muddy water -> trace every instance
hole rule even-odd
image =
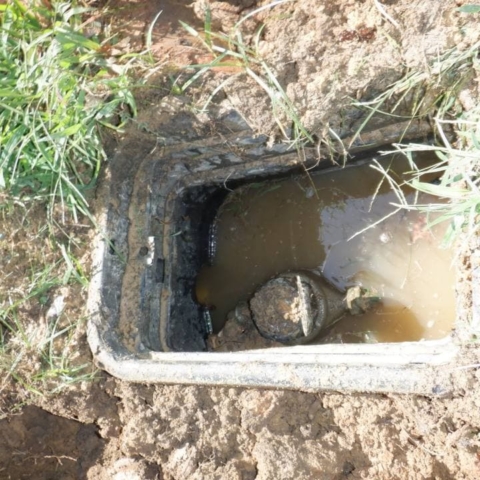
[[[401,210],[373,227],[367,228],[395,210],[398,199],[380,174],[366,165],[279,181],[244,186],[229,195],[219,211],[217,223],[217,248],[212,266],[205,266],[199,273],[196,290],[199,301],[210,306],[215,332],[222,327],[227,314],[241,300],[248,299],[259,286],[274,275],[293,269],[314,269],[342,291],[353,284],[376,289],[382,298],[382,306],[361,316],[345,316],[319,342],[389,342],[441,338],[448,334],[455,319],[452,259],[452,251],[440,248],[445,226],[439,225],[427,231],[424,226],[433,218],[426,219],[425,214]],[[406,178],[409,168],[405,159],[392,157],[383,162],[397,179]],[[417,164],[429,162],[429,158],[416,158]],[[408,198],[413,199],[413,192],[404,191]],[[418,201],[425,204],[429,199],[425,196]]]

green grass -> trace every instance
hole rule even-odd
[[[479,47],[478,43],[463,51],[453,48],[439,56],[424,70],[409,70],[402,79],[390,86],[381,94],[370,101],[355,101],[351,103],[355,106],[366,111],[367,115],[351,140],[349,147],[353,144],[374,115],[383,115],[388,118],[413,119],[436,115],[439,119],[453,114],[452,108],[455,106],[458,92],[472,77],[474,73],[473,67]]]
[[[479,230],[478,216],[480,212],[480,182],[479,178],[480,162],[480,105],[464,112],[458,100],[458,94],[475,76],[480,64],[478,57],[480,43],[475,43],[465,50],[452,49],[437,57],[425,71],[409,71],[402,80],[392,85],[383,93],[370,102],[356,102],[355,105],[366,110],[367,114],[363,122],[353,138],[352,143],[356,140],[373,115],[395,116],[412,119],[429,117],[434,126],[437,141],[430,145],[412,143],[408,144],[398,143],[393,147],[407,157],[412,167],[411,178],[407,183],[416,190],[437,197],[440,201],[421,204],[416,202],[409,204],[401,192],[401,188],[387,172],[382,172],[398,196],[398,208],[415,209],[429,214],[430,226],[443,222],[449,222],[444,241],[444,246],[449,246],[461,236],[464,246]],[[439,158],[431,167],[420,170],[415,166],[415,154],[428,151]],[[441,180],[438,184],[428,183],[424,179],[433,175]],[[400,115],[398,111],[401,105],[410,107],[410,113]]]
[[[4,284],[0,290],[0,392],[9,385],[12,380],[24,391],[37,395],[43,395],[59,391],[76,382],[93,378],[94,370],[90,363],[75,358],[75,352],[78,348],[78,341],[85,322],[77,317],[81,313],[78,307],[74,308],[66,301],[65,307],[55,312],[51,309],[54,301],[62,296],[62,288],[66,287],[77,295],[88,286],[88,280],[78,260],[73,253],[74,248],[71,242],[61,243],[51,236],[52,229],[46,225],[37,232],[33,232],[9,253],[5,245],[9,240],[0,241],[0,247],[5,254],[12,257],[12,267],[7,261],[4,265]],[[31,240],[36,241],[39,247],[28,248]],[[22,251],[31,256],[27,261],[23,261]],[[16,256],[21,261],[21,265],[15,265]],[[55,247],[60,250],[64,258],[58,255]]]
[[[480,213],[480,181],[478,177],[479,170],[480,152],[476,147],[464,149],[454,148],[449,142],[445,146],[416,144],[412,143],[407,145],[400,144],[396,145],[398,151],[408,157],[412,165],[415,165],[415,154],[419,152],[430,152],[438,156],[439,161],[430,167],[419,170],[413,170],[413,178],[406,183],[418,191],[438,198],[439,202],[419,203],[409,204],[404,197],[398,196],[399,202],[397,206],[402,208],[418,210],[429,214],[430,219],[428,224],[429,228],[441,222],[448,222],[448,226],[443,243],[446,247],[451,245],[459,236],[466,245],[474,235],[478,234],[479,225],[477,217]],[[432,174],[440,178],[439,183],[430,183],[423,180],[424,176],[432,176]],[[461,124],[460,119],[456,125]]]
[[[259,28],[253,38],[246,42],[241,27],[245,20],[263,10],[291,1],[292,0],[278,0],[259,8],[240,19],[229,34],[212,32],[211,11],[207,8],[205,12],[204,30],[201,34],[184,22],[180,22],[184,29],[199,41],[203,48],[213,56],[212,61],[206,64],[190,65],[185,68],[197,70],[193,76],[181,85],[174,82],[175,92],[180,93],[184,92],[207,72],[217,67],[229,67],[238,70],[238,73],[234,73],[218,84],[209,97],[203,107],[204,112],[216,94],[241,75],[246,75],[265,91],[270,101],[273,117],[285,141],[290,143],[293,148],[301,148],[306,145],[315,143],[314,137],[303,125],[296,108],[289,98],[272,69],[259,53],[259,43],[262,33],[263,27]]]
[[[83,305],[75,305],[75,299],[69,298],[63,311],[58,315],[48,315],[49,308],[62,289],[67,289],[72,296],[80,295],[88,286],[88,275],[78,257],[87,247],[85,237],[78,233],[83,227],[85,234],[94,222],[87,200],[89,191],[93,190],[102,162],[106,157],[102,140],[106,128],[120,130],[125,122],[136,113],[136,105],[131,90],[134,83],[128,72],[139,55],[129,54],[113,58],[108,56],[110,39],[85,35],[82,24],[96,13],[92,9],[80,7],[74,2],[51,1],[48,8],[39,2],[9,0],[0,7],[0,216],[0,248],[2,271],[0,290],[0,392],[13,381],[24,392],[42,395],[60,390],[75,382],[93,378],[94,369],[90,362],[77,358],[78,342],[85,325]],[[81,215],[90,218],[89,225],[80,225]]]
[[[78,214],[90,215],[85,193],[93,186],[105,156],[100,127],[120,128],[122,123],[114,120],[116,114],[127,116],[135,113],[136,108],[127,71],[128,63],[119,58],[114,62],[104,54],[109,39],[102,41],[94,37],[87,37],[82,31],[82,20],[91,10],[75,6],[75,2],[51,1],[52,9],[31,2],[28,7],[16,0],[10,0],[0,6],[0,190],[23,201],[46,201],[50,218],[57,213],[64,222],[69,211],[77,222]]]

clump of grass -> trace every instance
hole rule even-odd
[[[212,55],[213,59],[208,63],[188,66],[185,68],[198,70],[193,76],[181,86],[175,85],[178,93],[182,93],[207,72],[217,67],[230,67],[238,71],[229,76],[214,89],[203,107],[204,112],[216,94],[238,77],[245,74],[264,90],[270,100],[273,117],[286,142],[290,142],[291,146],[298,149],[306,145],[315,143],[314,136],[305,128],[295,107],[277,78],[273,70],[261,56],[259,52],[259,43],[264,27],[259,28],[251,40],[247,42],[240,26],[249,18],[261,11],[290,1],[292,0],[279,0],[263,6],[240,19],[229,34],[212,32],[211,13],[208,7],[205,12],[204,30],[201,34],[184,22],[180,22],[184,29],[199,40],[204,49]]]
[[[466,50],[460,51],[455,47],[434,60],[426,71],[411,71],[401,80],[393,85],[371,102],[357,102],[356,106],[366,109],[368,114],[352,140],[354,142],[373,115],[378,114],[389,116],[397,116],[396,111],[403,102],[407,102],[411,107],[410,119],[428,117],[433,120],[437,137],[437,143],[429,145],[412,143],[408,144],[397,143],[394,147],[407,157],[412,167],[411,178],[406,183],[418,191],[438,197],[439,201],[426,204],[409,204],[401,192],[400,186],[384,171],[382,171],[396,192],[399,200],[397,207],[418,210],[431,215],[429,227],[445,221],[449,222],[443,245],[448,246],[462,233],[467,233],[463,241],[468,241],[473,235],[478,234],[479,226],[477,217],[480,212],[480,181],[479,177],[480,155],[480,106],[464,112],[458,103],[458,93],[475,75],[480,65],[478,58],[480,43],[476,43]],[[438,157],[438,161],[426,169],[418,169],[415,164],[415,154],[429,151]],[[430,183],[424,180],[433,176],[440,179],[438,183]],[[455,143],[450,140],[452,131],[456,137]]]
[[[81,304],[76,306],[64,299],[66,295],[81,295],[81,291],[86,289],[88,282],[87,276],[75,254],[75,240],[67,240],[67,236],[50,225],[42,225],[41,217],[28,220],[27,216],[18,219],[18,208],[10,212],[2,211],[4,235],[0,239],[0,251],[3,257],[0,262],[4,274],[0,292],[0,392],[10,385],[11,379],[25,392],[41,395],[58,391],[75,382],[93,378],[92,364],[75,357],[80,335],[83,328]],[[64,238],[60,242],[59,235]]]
[[[453,48],[438,57],[423,71],[411,70],[400,80],[387,88],[382,94],[370,101],[356,101],[351,104],[368,112],[359,128],[351,140],[349,147],[354,143],[374,115],[381,115],[404,119],[413,119],[436,115],[439,119],[451,115],[456,101],[457,94],[466,83],[471,79],[474,72],[472,67],[478,52],[479,44],[475,44],[463,51]],[[408,105],[408,112],[399,112],[404,105]]]
[[[89,13],[91,9],[78,7],[72,2],[51,1],[43,3],[30,1],[25,5],[17,0],[7,0],[6,4],[0,4],[0,190],[23,200],[47,201],[50,218],[55,210],[55,205],[59,205],[63,222],[67,211],[72,213],[76,221],[79,213],[89,215],[85,193],[94,183],[105,155],[99,127],[119,128],[112,120],[117,113],[134,114],[136,109],[127,72],[128,64],[121,65],[121,58],[114,63],[107,55],[107,43],[85,35],[82,30],[82,16]]]
[[[466,146],[456,148],[445,138],[446,143],[442,146],[432,146],[419,144],[395,145],[398,151],[408,157],[411,164],[415,164],[414,155],[419,152],[431,152],[438,156],[438,162],[431,166],[420,170],[414,170],[412,179],[406,183],[416,190],[444,200],[425,204],[416,203],[412,205],[399,197],[400,202],[398,205],[403,208],[418,210],[432,215],[428,224],[429,228],[441,222],[449,222],[443,242],[444,246],[450,246],[463,232],[467,235],[462,240],[468,244],[473,235],[478,234],[479,227],[478,218],[480,211],[480,197],[479,158],[480,152],[476,143],[468,141]],[[459,134],[464,133],[470,134],[471,120],[457,119],[455,123],[458,129],[467,126],[467,131],[457,130]],[[477,119],[477,136],[480,132],[479,111],[468,112],[466,116],[470,119],[474,114]],[[424,181],[424,177],[433,175],[440,178],[437,184]],[[439,121],[439,129],[443,128]],[[468,135],[471,139],[476,138]]]
[[[0,372],[2,372],[2,382],[0,390],[12,379],[27,391],[41,396],[59,391],[76,382],[93,378],[91,363],[78,363],[72,360],[72,348],[75,344],[76,338],[76,332],[79,324],[78,320],[66,319],[62,312],[58,315],[26,322],[22,314],[29,306],[47,301],[49,292],[60,286],[65,285],[61,278],[56,277],[51,270],[33,272],[30,288],[26,293],[26,297],[17,300],[9,299],[7,304],[0,309]],[[58,269],[58,263],[52,266]]]

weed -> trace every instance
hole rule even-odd
[[[16,0],[10,0],[0,6],[0,189],[23,201],[48,201],[49,218],[54,216],[56,204],[60,205],[61,219],[65,222],[65,213],[70,210],[76,223],[79,213],[89,215],[85,194],[93,185],[105,156],[99,127],[120,128],[125,117],[135,113],[136,105],[130,89],[131,83],[127,75],[128,63],[121,65],[122,58],[114,62],[105,54],[107,41],[101,42],[93,37],[89,38],[82,31],[82,15],[89,13],[90,9],[75,6],[74,2],[53,1],[43,4],[30,2],[28,7]],[[120,114],[120,122],[115,120],[116,114]]]
[[[438,118],[443,118],[449,114],[456,101],[456,95],[471,77],[473,73],[472,69],[480,44],[476,43],[464,51],[460,51],[456,48],[451,49],[437,58],[425,71],[410,71],[400,80],[391,86],[384,92],[373,100],[366,102],[353,101],[353,105],[369,112],[351,140],[349,147],[351,147],[374,115],[382,115],[389,117],[408,119],[419,118],[436,114]],[[406,113],[397,113],[404,104],[410,105],[410,111]]]
[[[0,248],[4,256],[2,260],[2,269],[5,274],[0,294],[0,369],[2,380],[0,392],[12,379],[26,391],[39,395],[60,390],[72,383],[92,377],[91,365],[75,359],[74,350],[78,341],[78,334],[85,323],[74,318],[80,310],[64,304],[64,297],[74,285],[76,290],[85,289],[88,281],[79,261],[76,257],[70,244],[65,244],[52,237],[52,229],[45,227],[39,231],[27,233],[23,229],[21,234],[30,237],[20,241],[10,253],[6,245],[14,235],[8,235],[4,242],[0,242]],[[31,255],[27,261],[23,260],[23,251]],[[32,239],[38,246],[29,249]],[[11,226],[16,222],[10,218]],[[63,257],[57,254],[59,249]]]
[[[176,86],[182,93],[203,75],[211,69],[219,67],[232,67],[238,71],[220,83],[213,91],[202,108],[204,112],[216,94],[240,75],[245,74],[264,90],[270,99],[273,116],[285,140],[291,143],[292,147],[301,148],[307,144],[314,144],[314,136],[304,127],[295,107],[277,79],[273,70],[259,54],[259,41],[264,27],[260,28],[249,42],[246,41],[240,27],[247,19],[263,10],[291,1],[292,0],[279,0],[263,6],[251,12],[238,21],[229,35],[213,32],[211,26],[211,11],[206,8],[205,15],[204,30],[202,34],[183,22],[180,22],[187,32],[199,40],[203,46],[213,57],[211,63],[196,65],[191,65],[186,68],[198,70],[193,76],[180,87]]]
[[[0,6],[0,213],[3,217],[0,245],[0,264],[3,275],[0,291],[0,353],[1,391],[12,379],[24,391],[39,395],[60,390],[74,382],[92,378],[91,365],[75,358],[75,348],[84,322],[78,319],[83,313],[71,298],[64,310],[54,302],[63,302],[63,292],[74,288],[77,295],[88,286],[87,273],[74,252],[82,249],[72,232],[86,226],[78,223],[79,215],[83,214],[92,220],[86,197],[87,193],[92,190],[102,162],[106,157],[102,143],[102,127],[120,129],[124,121],[137,111],[131,91],[132,82],[127,75],[133,56],[127,55],[113,59],[108,56],[109,42],[83,33],[83,15],[94,13],[91,9],[77,7],[74,2],[30,3],[26,6],[15,0],[10,0]]]
[[[457,7],[457,11],[464,13],[472,14],[476,13],[480,13],[480,5],[469,4],[465,4],[458,8]]]
[[[439,161],[430,167],[422,170],[414,170],[413,178],[406,183],[416,190],[444,200],[434,203],[410,205],[406,200],[399,197],[399,207],[419,210],[433,215],[427,226],[433,226],[441,222],[448,221],[448,226],[444,240],[444,246],[449,246],[463,231],[468,233],[463,239],[467,244],[474,234],[478,233],[479,226],[477,217],[480,212],[480,180],[478,176],[478,165],[479,153],[478,146],[474,140],[479,132],[480,122],[475,127],[476,133],[472,136],[472,124],[459,118],[455,124],[457,129],[467,128],[466,132],[458,129],[457,134],[468,133],[471,140],[464,143],[462,148],[454,148],[447,140],[444,146],[412,144],[406,145],[399,144],[395,145],[398,151],[402,152],[413,165],[415,152],[430,151],[439,157]],[[480,120],[480,109],[476,109],[465,114],[469,118],[476,117]],[[422,180],[428,175],[433,175],[441,180],[437,183],[433,183]],[[438,128],[442,129],[441,122],[437,120]]]
[[[457,101],[459,91],[474,76],[480,65],[478,58],[479,42],[464,51],[453,48],[433,61],[427,70],[410,72],[401,80],[388,88],[385,92],[370,102],[355,102],[357,106],[364,108],[369,112],[352,140],[352,145],[374,114],[381,114],[389,116],[400,116],[397,111],[402,103],[408,103],[412,109],[406,117],[412,119],[428,116],[433,118],[439,143],[432,145],[397,143],[394,147],[408,158],[412,168],[411,179],[405,183],[417,191],[435,196],[442,200],[422,205],[416,202],[410,204],[403,195],[401,187],[386,171],[381,171],[397,194],[398,200],[397,208],[416,209],[431,215],[429,227],[447,220],[449,224],[443,244],[447,247],[462,232],[467,232],[466,241],[479,231],[477,217],[480,212],[480,195],[478,174],[480,145],[480,107],[477,106],[467,111],[462,111]],[[420,170],[415,166],[415,154],[430,151],[438,157],[438,161],[430,167]],[[451,143],[445,127],[453,128],[457,138],[456,144]],[[433,176],[439,179],[439,183],[430,183],[424,179]],[[382,152],[389,155],[393,152]],[[378,165],[373,167],[379,169]]]

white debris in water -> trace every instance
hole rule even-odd
[[[387,231],[386,232],[382,232],[379,237],[380,241],[385,244],[391,242],[391,241],[393,238],[391,233]]]

